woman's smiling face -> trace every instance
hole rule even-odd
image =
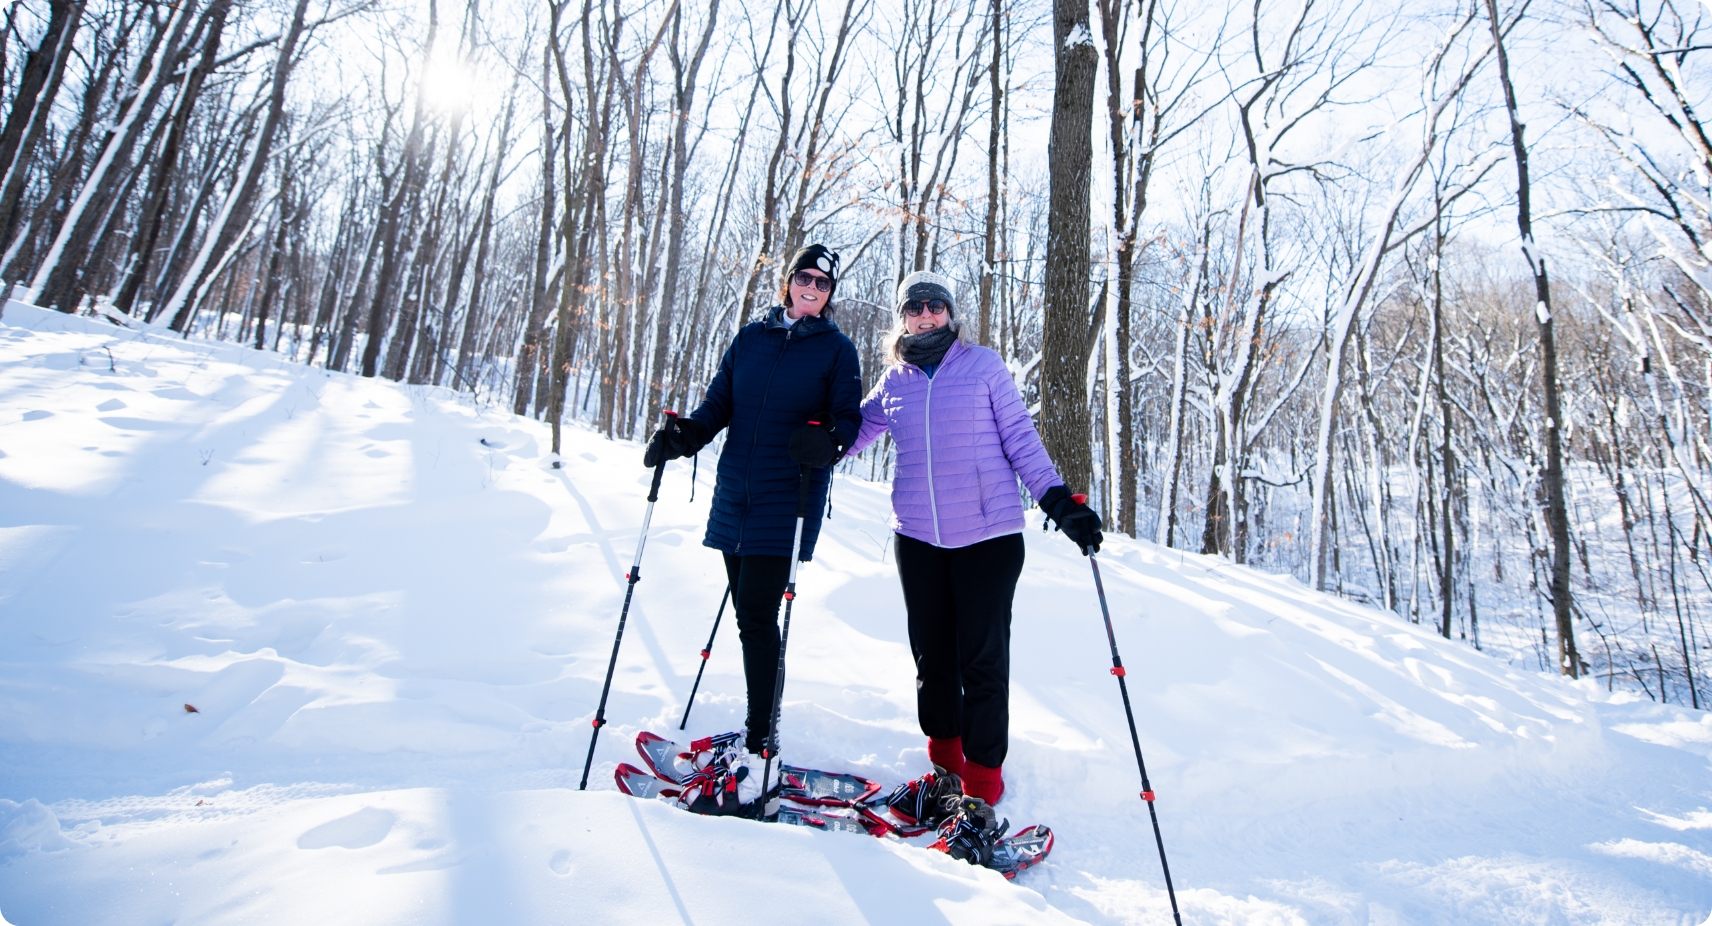
[[[830,291],[822,292],[819,287],[821,281],[829,281],[829,277],[819,271],[805,268],[793,274],[789,289],[791,301],[790,314],[794,319],[806,315],[819,315],[824,308],[830,296]]]
[[[949,324],[951,317],[950,307],[940,299],[920,301],[913,300],[906,304],[905,323],[907,331],[912,335],[926,333]],[[914,310],[919,310],[919,314],[910,314]],[[931,311],[936,308],[941,310],[938,312]]]

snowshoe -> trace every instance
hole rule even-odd
[[[825,830],[883,837],[892,831],[892,827],[882,819],[860,808],[831,806],[810,808],[786,804],[781,806],[773,821]]]
[[[999,871],[1008,879],[1043,860],[1051,851],[1054,841],[1051,831],[1045,826],[1031,826],[1009,838],[1004,835],[1010,823],[998,821],[993,808],[980,798],[964,796],[957,804],[957,812],[940,826],[939,838],[931,847],[968,862]]]
[[[1013,835],[1001,839],[994,847],[993,861],[989,866],[1001,871],[1007,879],[1014,879],[1017,873],[1033,866],[1046,858],[1053,848],[1055,837],[1049,828],[1043,825],[1035,825],[1024,829]]]
[[[736,731],[703,738],[693,741],[687,750],[678,744],[650,732],[644,731],[637,735],[636,748],[647,767],[659,778],[673,784],[682,784],[689,778],[724,754],[736,749],[742,737],[741,733]]]
[[[886,800],[886,805],[892,815],[906,824],[930,829],[938,827],[946,819],[956,814],[963,791],[960,777],[935,765],[934,771],[897,787]]]
[[[628,795],[639,798],[674,797],[679,796],[679,789],[670,787],[668,783],[655,775],[625,763],[620,763],[615,770],[615,780],[620,791]]]
[[[796,803],[814,806],[848,806],[869,801],[883,789],[879,783],[852,774],[834,773],[788,765],[780,767],[782,785],[780,796]]]

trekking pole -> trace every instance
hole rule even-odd
[[[1120,658],[1097,558],[1090,552],[1088,555],[1103,616],[1113,663],[1111,673],[1117,678],[1142,783],[1141,797],[1147,805],[1160,858],[1175,923],[1181,926],[1181,921],[1154,803],[1155,799],[1143,758],[1136,726],[1125,680],[1127,674]],[[1085,504],[1086,494],[1076,494],[1071,497],[1079,504]]]
[[[787,586],[784,595],[785,605],[774,694],[766,748],[764,754],[762,789],[760,793],[761,815],[765,819],[771,761],[778,752],[777,737],[785,675],[785,661],[798,566],[798,559],[808,506],[810,483],[808,466],[800,466],[798,506]],[[819,422],[808,422],[813,426]]]
[[[701,651],[701,664],[691,691],[689,695],[680,725],[680,731],[684,730],[701,680],[710,655],[715,636],[726,605],[729,600],[731,591],[728,583],[722,598],[707,643]]]
[[[585,790],[600,728],[605,724],[605,709],[619,651],[635,587],[640,578],[640,566],[652,516],[667,461],[663,459],[655,466],[647,500],[647,504],[632,568],[625,576],[628,582],[614,642],[596,714],[592,722],[593,731],[578,790]],[[675,412],[665,411],[667,429],[675,428],[677,416]]]

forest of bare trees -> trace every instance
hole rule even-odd
[[[957,280],[962,332],[1006,357],[1069,484],[1090,492],[1114,531],[1287,574],[1537,670],[1558,671],[1614,692],[1701,707],[1712,594],[1712,144],[1709,9],[1686,0],[1447,0],[1417,5],[1324,0],[1211,4],[1162,0],[554,0],[528,4],[436,0],[11,0],[0,35],[5,112],[0,138],[0,275],[11,298],[158,331],[239,342],[288,361],[443,390],[551,423],[555,453],[571,421],[619,438],[643,438],[664,409],[693,407],[734,330],[774,300],[783,259],[811,240],[843,253],[836,317],[876,379],[896,281],[928,268]],[[886,476],[885,442],[842,467],[866,479]]]

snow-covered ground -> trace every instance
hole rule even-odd
[[[660,500],[588,793],[575,790],[647,491],[638,447],[571,429],[562,469],[551,469],[543,426],[449,393],[310,370],[265,354],[13,305],[0,325],[0,910],[11,924],[300,923],[1169,923],[1169,912],[1086,561],[1061,537],[1032,530],[1014,627],[1012,744],[1002,816],[1055,828],[1057,851],[1014,883],[905,843],[689,815],[617,794],[610,775],[639,729],[675,730],[723,586],[717,555],[699,544],[713,467],[689,501],[689,465],[672,464]],[[1384,614],[1308,591],[1296,582],[1139,542],[1113,540],[1101,558],[1185,923],[1712,924],[1712,717],[1513,669]],[[801,574],[782,730],[787,759],[898,782],[926,770],[881,486],[840,477],[819,554]],[[689,725],[692,736],[738,724],[743,684],[728,617]]]

